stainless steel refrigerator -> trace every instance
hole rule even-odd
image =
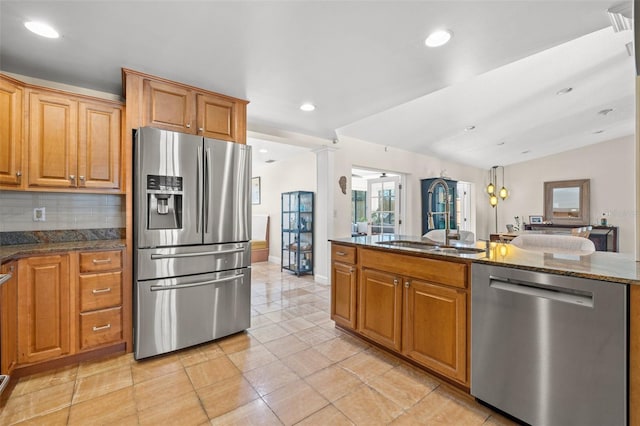
[[[250,146],[146,127],[135,131],[134,147],[134,357],[139,359],[164,353],[212,340],[244,330],[250,326],[250,298],[251,276],[250,264],[251,206],[250,198],[251,152]]]

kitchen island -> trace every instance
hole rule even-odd
[[[474,264],[490,265],[565,277],[595,280],[615,286],[624,285],[628,292],[628,330],[629,424],[640,423],[640,277],[640,267],[631,257],[615,253],[596,252],[589,255],[548,253],[523,250],[507,244],[478,242],[469,246],[453,242],[447,249],[427,243],[419,237],[385,235],[381,236],[362,236],[332,240],[332,295],[331,314],[337,326],[388,350],[396,355],[437,375],[469,393],[471,385],[471,270]]]

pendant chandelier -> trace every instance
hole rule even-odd
[[[499,198],[505,201],[508,196],[508,191],[504,184],[504,166],[493,166],[489,171],[489,183],[486,188],[486,191],[489,196],[489,201],[491,206],[494,207],[498,206]],[[502,168],[502,185],[499,191],[495,192],[498,186],[498,168]]]

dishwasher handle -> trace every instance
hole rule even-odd
[[[555,287],[551,288],[533,283],[494,276],[490,276],[490,288],[534,297],[543,298],[560,302],[567,303],[583,307],[593,308],[593,293],[583,291],[581,292],[560,287]]]

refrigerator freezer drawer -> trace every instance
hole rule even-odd
[[[237,243],[166,248],[148,249],[137,249],[136,275],[138,280],[150,280],[162,277],[174,277],[207,273],[213,271],[220,271],[237,269],[249,266],[251,257],[250,242]]]
[[[180,349],[226,336],[249,328],[250,324],[251,272],[250,267],[238,270],[219,272],[194,276],[138,282],[136,286],[136,327],[134,331],[135,343],[135,358],[140,359]]]

